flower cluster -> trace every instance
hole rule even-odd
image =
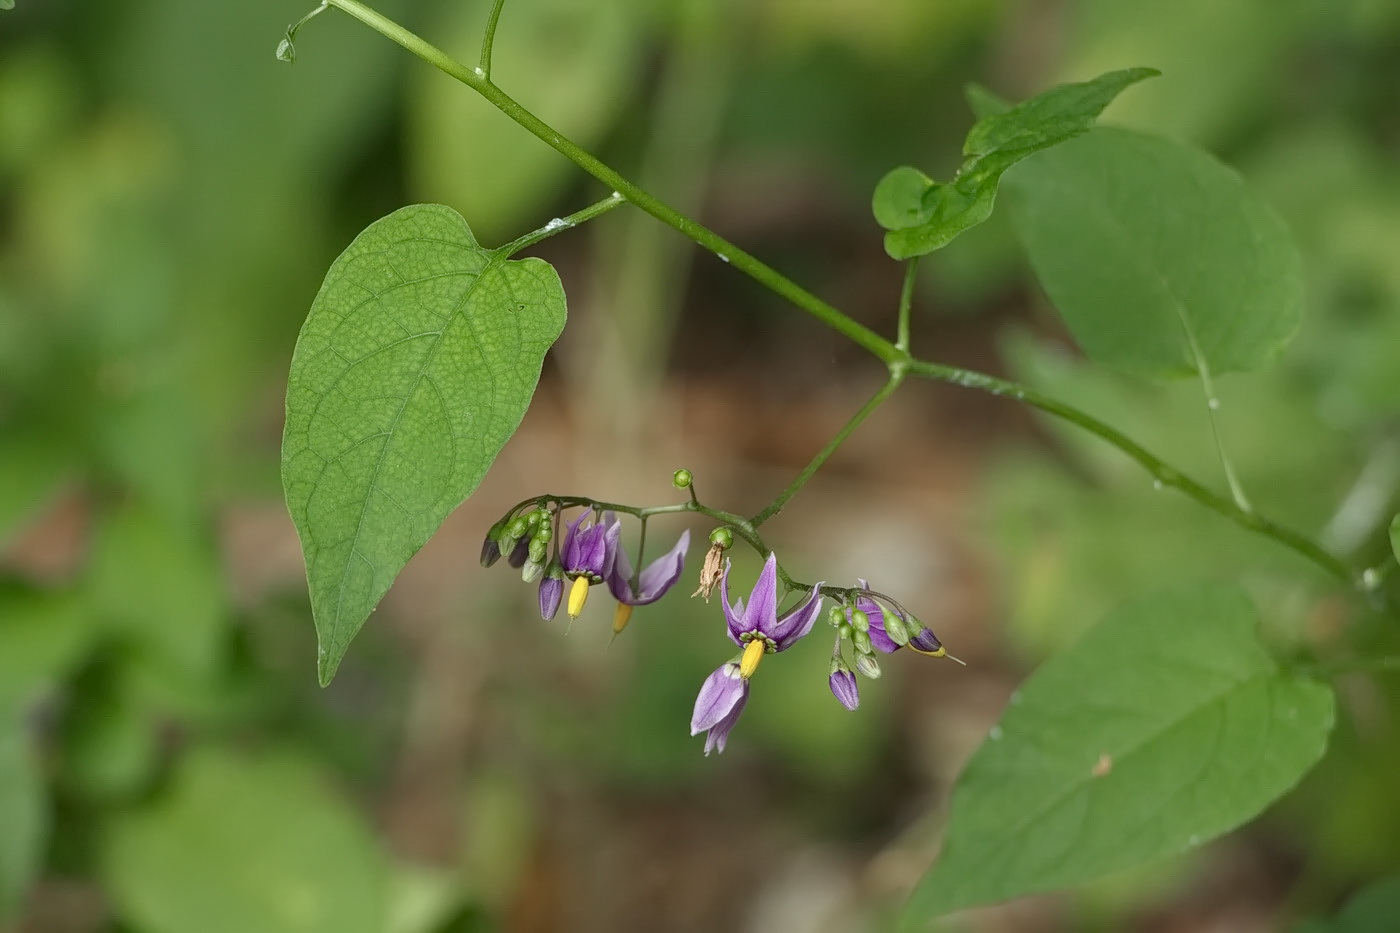
[[[613,512],[586,511],[568,524],[562,544],[553,555],[548,555],[549,544],[554,540],[560,512],[543,505],[510,517],[494,526],[483,544],[481,562],[484,567],[491,567],[504,553],[512,566],[520,568],[527,583],[539,578],[539,608],[543,619],[553,620],[566,593],[565,580],[572,581],[567,588],[567,612],[571,620],[581,615],[591,586],[605,583],[618,605],[614,617],[614,632],[619,632],[628,624],[633,606],[653,603],[675,584],[682,572],[690,534],[686,529],[670,550],[635,574],[629,556],[620,542],[622,523]]]
[[[542,618],[552,620],[563,602],[571,619],[580,616],[592,585],[605,584],[617,603],[613,626],[616,635],[628,624],[633,607],[655,602],[679,580],[690,540],[687,530],[670,550],[637,572],[621,541],[622,523],[614,513],[593,506],[569,522],[558,547],[551,551],[561,520],[561,506],[587,504],[589,500],[543,498],[522,504],[493,527],[482,547],[482,564],[489,567],[505,555],[527,581],[539,580],[539,605]],[[728,637],[740,651],[708,675],[697,696],[691,720],[691,735],[705,734],[704,753],[722,752],[748,701],[751,681],[765,655],[783,652],[811,632],[823,606],[823,581],[806,588],[795,605],[780,614],[779,573],[776,556],[770,552],[748,598],[730,599],[730,563],[723,555],[735,539],[732,530],[723,526],[712,533],[697,595],[708,597],[716,584],[720,587]],[[847,710],[856,710],[861,702],[856,672],[872,680],[882,675],[876,653],[891,654],[903,648],[932,657],[948,656],[937,636],[894,599],[870,588],[863,578],[856,588],[826,587],[837,602],[826,615],[837,634],[828,671],[830,691]],[[854,656],[854,670],[847,664],[844,647],[848,642]]]

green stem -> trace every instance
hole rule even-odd
[[[899,301],[898,312],[898,323],[896,347],[906,353],[910,351],[910,316],[919,257],[915,256],[907,262],[905,277]]]
[[[1252,511],[1244,509],[1230,499],[1220,496],[1169,465],[1111,426],[1078,409],[1016,383],[979,373],[920,360],[913,360],[908,367],[913,374],[1017,399],[1099,436],[1139,463],[1160,484],[1177,489],[1204,506],[1224,516],[1247,530],[1267,536],[1300,554],[1350,586],[1362,588],[1359,576],[1345,563],[1308,538],[1282,527]]]
[[[831,327],[887,364],[905,356],[888,341],[722,237],[680,213],[630,181],[540,119],[489,81],[484,73],[465,66],[425,40],[356,0],[325,0],[332,6],[341,9],[438,69],[472,88],[508,117],[632,203]]]
[[[522,250],[558,233],[569,229],[603,214],[624,203],[623,198],[615,193],[607,197],[565,217],[552,219],[546,225],[494,250],[500,259],[507,258]]]
[[[1114,428],[1073,407],[1012,382],[965,369],[912,359],[906,349],[890,342],[731,243],[652,196],[531,113],[489,81],[485,71],[469,68],[403,27],[356,0],[325,0],[325,4],[351,15],[431,65],[475,90],[503,113],[624,198],[794,304],[881,360],[890,370],[891,380],[878,399],[891,392],[906,370],[928,378],[1015,398],[1085,429],[1107,441],[1141,464],[1160,483],[1177,489],[1248,530],[1277,540],[1368,597],[1374,593],[1354,570],[1312,540],[1280,526],[1215,493],[1171,467]],[[736,533],[763,555],[768,551],[748,519],[693,502],[651,510],[647,513],[694,511],[733,526]],[[780,567],[779,573],[790,588],[795,585]],[[638,509],[617,506],[619,510],[638,515]],[[913,274],[906,272],[906,287]]]
[[[902,375],[892,374],[886,383],[871,398],[840,430],[776,499],[751,519],[752,525],[756,528],[779,513],[788,501],[796,494],[854,430],[897,389],[902,380]]]
[[[479,69],[482,77],[489,82],[492,68],[492,54],[495,35],[499,19],[505,0],[495,0],[486,25],[481,46]]]

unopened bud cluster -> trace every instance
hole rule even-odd
[[[837,631],[829,675],[832,694],[848,709],[855,710],[859,704],[859,693],[855,677],[846,663],[843,646],[849,643],[854,659],[854,670],[869,679],[878,679],[882,673],[876,652],[890,654],[904,647],[932,657],[944,657],[946,652],[934,633],[893,599],[870,590],[866,580],[859,580],[860,586],[851,598],[832,607],[827,614],[828,624]]]

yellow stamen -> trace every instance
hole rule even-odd
[[[912,643],[907,646],[914,651],[923,655],[935,658],[941,658],[947,656],[946,649],[941,645],[936,649],[932,651],[928,651],[917,648]]]
[[[581,613],[587,599],[589,588],[589,582],[587,576],[580,576],[575,578],[569,593],[567,612],[571,619],[577,618]]]
[[[613,629],[614,635],[619,634],[627,625],[630,619],[633,609],[631,605],[624,603],[618,603],[615,613],[613,623]]]
[[[744,680],[748,680],[756,670],[766,650],[766,642],[761,638],[755,637],[746,644],[740,663],[740,675]]]

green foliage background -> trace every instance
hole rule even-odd
[[[848,715],[826,693],[824,647],[813,640],[769,663],[727,754],[706,760],[684,728],[696,686],[727,653],[717,607],[675,596],[643,611],[611,650],[600,604],[568,633],[535,617],[532,588],[475,565],[481,533],[513,501],[544,490],[664,501],[674,467],[692,468],[709,498],[755,509],[775,493],[865,395],[871,375],[828,335],[644,218],[617,211],[538,250],[560,268],[572,313],[533,410],[473,499],[413,562],[324,692],[316,686],[315,641],[295,533],[280,503],[277,454],[290,349],[328,265],[365,225],[412,200],[452,204],[491,247],[599,196],[572,168],[449,81],[333,12],[306,28],[292,68],[271,55],[283,27],[305,11],[277,0],[208,5],[164,0],[20,2],[0,20],[0,921],[27,930],[209,930],[348,930],[882,929],[934,855],[951,782],[1027,672],[1125,600],[1183,581],[1243,579],[1277,653],[1396,654],[1400,632],[1363,617],[1298,560],[1169,494],[1096,440],[954,388],[918,392],[873,419],[773,527],[788,562],[830,579],[870,576],[914,605],[971,668],[897,660]],[[1396,169],[1400,3],[1076,2],[1050,9],[999,1],[510,2],[496,50],[499,83],[617,165],[873,326],[888,329],[899,276],[869,215],[870,191],[892,165],[950,177],[970,118],[961,90],[971,79],[1010,99],[1133,64],[1162,70],[1108,109],[1104,122],[1200,144],[1237,168],[1299,242],[1308,296],[1299,336],[1273,370],[1220,379],[1221,422],[1238,471],[1259,507],[1368,564],[1385,557],[1400,475],[1400,170]],[[964,914],[949,929],[1125,929],[1203,913],[1334,930],[1394,903],[1393,884],[1362,895],[1329,927],[1332,909],[1368,881],[1400,871],[1396,676],[1343,677],[1331,749],[1308,780],[1252,828],[1177,860],[1025,904]],[[1150,386],[1085,364],[1031,280],[1003,209],[922,266],[916,350],[1008,373],[1090,410],[1200,476],[1219,475],[1197,385]],[[485,5],[396,0],[379,8],[470,60]],[[676,593],[694,588],[698,551]]]

